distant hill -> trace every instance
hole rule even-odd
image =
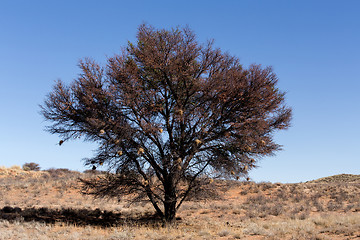
[[[306,183],[352,183],[356,182],[360,183],[360,175],[346,174],[338,174],[340,175],[335,175],[317,179],[315,180],[309,181]]]

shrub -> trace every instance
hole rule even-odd
[[[221,230],[218,234],[220,237],[224,237],[229,235],[230,233],[228,230],[224,229],[225,230]]]
[[[106,171],[96,170],[92,170],[86,169],[88,170],[84,170],[83,173],[87,174],[96,175],[105,174],[108,172]]]
[[[61,178],[66,176],[67,177],[76,177],[80,176],[80,172],[74,171],[72,171],[66,168],[51,168],[46,170],[50,175],[53,178]]]
[[[25,163],[22,167],[23,170],[26,171],[39,171],[40,169],[40,168],[39,164],[32,162],[28,163]]]

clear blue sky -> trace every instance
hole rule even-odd
[[[82,57],[90,57],[101,63],[105,62],[106,57],[118,52],[129,40],[134,41],[138,25],[145,22],[160,28],[167,28],[189,25],[196,33],[200,42],[215,38],[215,45],[223,50],[239,57],[245,66],[254,63],[272,66],[280,79],[279,87],[287,93],[287,104],[293,108],[294,118],[290,129],[276,134],[277,142],[285,148],[275,156],[263,159],[259,168],[251,172],[250,176],[256,181],[289,182],[298,182],[341,173],[360,174],[360,120],[360,76],[360,1],[320,1],[306,0],[298,1],[278,0],[200,1],[144,1],[92,1],[86,0],[36,1],[1,0],[0,6],[0,166],[21,165],[26,162],[37,162],[44,170],[51,167],[84,170],[81,158],[92,156],[92,150],[97,147],[91,143],[69,142],[60,147],[56,144],[60,139],[42,130],[47,126],[39,112],[39,106],[58,78],[69,84],[80,72],[76,64]]]

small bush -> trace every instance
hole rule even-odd
[[[51,168],[46,170],[50,175],[50,177],[55,178],[72,177],[76,177],[80,176],[80,172],[74,171],[68,170],[70,169],[62,168]]]
[[[106,171],[96,170],[92,170],[86,169],[88,170],[84,170],[83,173],[87,174],[96,175],[105,174],[108,172]]]
[[[32,162],[28,163],[25,163],[22,167],[23,170],[26,171],[39,171],[40,169],[40,168],[39,164]]]
[[[246,201],[245,200],[245,204],[252,204],[263,205],[267,203],[267,199],[264,195],[260,194],[257,195],[248,197]]]
[[[221,237],[224,237],[229,235],[230,233],[231,232],[225,229],[223,230],[222,230],[217,234]]]
[[[341,210],[343,208],[343,204],[342,203],[338,203],[332,200],[328,202],[327,206],[327,210],[330,211],[334,211]]]

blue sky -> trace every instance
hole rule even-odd
[[[279,88],[287,92],[287,104],[293,108],[294,116],[291,129],[276,134],[276,140],[285,149],[272,157],[265,158],[259,163],[260,167],[249,174],[254,181],[298,182],[341,173],[359,174],[360,166],[359,156],[360,82],[359,76],[360,62],[360,1],[285,1],[265,0],[213,1],[109,1],[69,1],[32,1],[2,0],[0,6],[0,166],[22,165],[26,162],[37,162],[44,170],[51,167],[84,170],[81,158],[90,157],[97,145],[73,141],[58,147],[59,138],[44,131],[46,123],[39,113],[39,106],[58,78],[69,84],[80,72],[77,63],[81,58],[90,57],[103,64],[107,57],[117,53],[128,41],[134,41],[138,26],[144,22],[159,28],[167,28],[189,25],[197,35],[200,43],[213,38],[217,47],[239,57],[245,66],[255,63],[273,67],[279,78]]]

